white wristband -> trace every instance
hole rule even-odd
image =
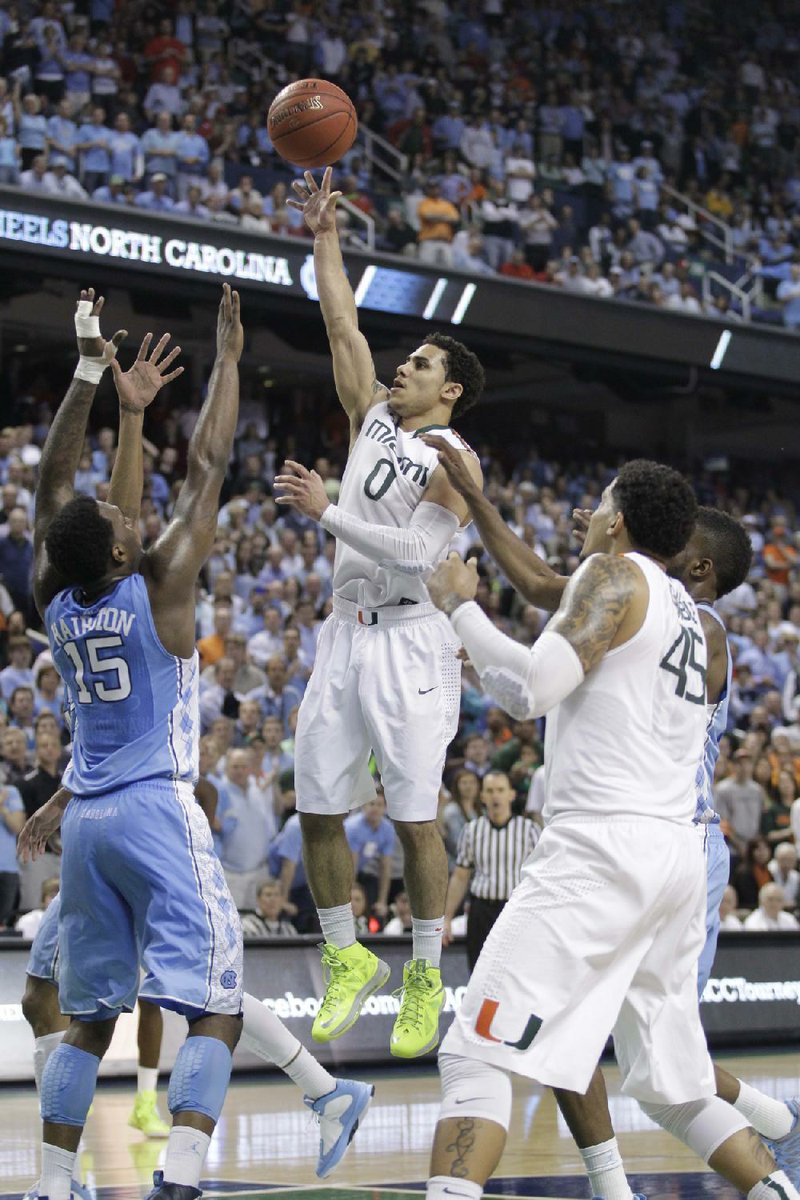
[[[80,338],[96,338],[100,336],[99,316],[92,314],[93,305],[91,301],[81,300],[77,305],[75,316],[75,323],[76,335]]]
[[[81,355],[77,366],[74,373],[74,378],[97,385],[100,383],[103,374],[110,363],[101,358],[88,357]]]

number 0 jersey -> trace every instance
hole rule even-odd
[[[338,504],[346,512],[374,525],[407,528],[433,473],[439,465],[437,451],[427,446],[418,435],[427,431],[433,432],[460,450],[469,450],[467,444],[449,427],[433,426],[413,431],[403,431],[387,403],[383,402],[370,409],[351,451],[343,478]],[[393,572],[338,540],[332,580],[335,594],[364,608],[400,605],[403,601],[429,602],[424,578]]]
[[[576,690],[547,715],[545,742],[545,802],[542,814],[546,823],[562,816],[653,817],[688,825],[693,819],[697,798],[695,779],[703,751],[706,728],[706,646],[696,606],[681,584],[670,578],[646,556],[631,552],[628,556],[642,570],[649,588],[647,611],[640,630],[626,643],[609,651]]]
[[[73,716],[73,757],[63,783],[78,796],[99,795],[140,781],[159,778],[193,781],[197,778],[199,724],[198,701],[198,658],[182,659],[166,652],[157,636],[144,577],[132,573],[88,606],[79,602],[77,588],[64,589],[53,598],[44,617],[54,662],[65,683]]]

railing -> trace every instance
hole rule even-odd
[[[751,319],[751,308],[752,300],[751,295],[736,283],[732,282],[717,272],[708,270],[704,275],[702,281],[702,289],[704,304],[713,303],[712,283],[725,290],[731,297],[735,297],[739,302],[742,319],[748,323]]]
[[[722,252],[726,263],[732,263],[737,255],[733,240],[733,232],[731,226],[705,208],[671,186],[662,182],[659,190],[685,207],[692,215],[701,218],[698,222],[698,229],[702,237]],[[708,226],[713,226],[713,230]]]
[[[373,217],[351,202],[344,197],[338,200],[338,207],[343,210],[362,227],[364,237],[357,240],[362,243],[364,248],[374,252],[375,246],[375,237],[376,223]],[[358,244],[354,244],[350,237],[348,248],[353,249],[359,249]],[[348,224],[348,232],[352,232]]]
[[[400,181],[406,174],[408,167],[408,157],[388,141],[362,124],[357,135],[357,142],[363,146],[364,155],[370,172],[376,169],[383,172],[396,182]]]

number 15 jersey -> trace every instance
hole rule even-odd
[[[688,825],[693,819],[697,800],[696,777],[703,750],[706,728],[706,646],[696,606],[684,588],[644,555],[633,553],[627,555],[643,572],[649,591],[646,615],[639,631],[624,644],[609,651],[576,690],[546,716],[544,822],[565,816],[653,817]]]
[[[431,426],[413,431],[403,431],[388,403],[382,402],[369,409],[349,456],[338,502],[343,511],[374,525],[408,528],[413,513],[439,464],[437,451],[424,443],[418,435],[430,431],[460,450],[471,449],[450,427]],[[369,559],[338,539],[334,566],[333,587],[335,594],[364,608],[400,605],[404,602],[429,602],[423,577],[392,571],[391,567]],[[445,549],[440,558],[448,556]]]
[[[140,781],[159,778],[193,781],[197,778],[199,722],[198,705],[198,658],[184,659],[168,653],[161,644],[155,628],[145,581],[141,574],[128,575],[88,606],[79,602],[77,587],[57,593],[46,610],[45,624],[55,665],[65,684],[73,716],[73,756],[63,784],[79,797],[106,793]]]

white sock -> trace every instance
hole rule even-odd
[[[743,1115],[760,1135],[773,1140],[785,1137],[792,1129],[794,1122],[793,1116],[786,1104],[771,1097],[739,1080],[740,1089],[739,1096],[732,1106]]]
[[[40,1092],[41,1081],[45,1066],[50,1056],[61,1042],[66,1031],[62,1030],[36,1038],[34,1042],[33,1065],[36,1089]]]
[[[579,1148],[582,1156],[594,1197],[601,1197],[605,1200],[630,1200],[632,1193],[625,1173],[616,1138],[589,1147]]]
[[[39,1195],[50,1200],[70,1200],[71,1192],[71,1183],[77,1152],[66,1150],[43,1142],[42,1147],[41,1174],[39,1184]]]
[[[412,958],[417,959],[421,958],[428,960],[431,966],[437,969],[440,965],[441,957],[444,916],[436,919],[425,920],[412,917]]]
[[[155,1092],[157,1089],[158,1075],[158,1068],[153,1068],[143,1067],[140,1065],[137,1069],[137,1093],[148,1092]]]
[[[799,1193],[784,1172],[776,1170],[757,1183],[747,1194],[748,1200],[798,1200]]]
[[[356,943],[355,924],[351,903],[349,902],[343,905],[317,910],[323,935],[326,942],[340,949],[344,949]]]
[[[164,1165],[164,1182],[198,1188],[203,1166],[212,1136],[187,1126],[173,1125],[169,1134]]]
[[[242,1044],[265,1061],[278,1066],[303,1090],[304,1094],[316,1100],[334,1090],[337,1081],[303,1046],[272,1011],[250,994],[245,993],[243,1000],[243,1015]]]
[[[449,1196],[463,1197],[467,1200],[480,1200],[483,1190],[482,1185],[470,1180],[455,1177],[441,1176],[433,1176],[428,1181],[426,1191],[427,1200],[445,1200]],[[772,1200],[777,1200],[773,1196]]]

